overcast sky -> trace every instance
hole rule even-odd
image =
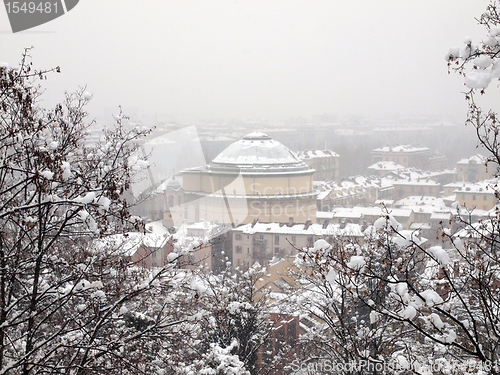
[[[462,45],[464,37],[471,36],[477,42],[485,33],[475,20],[486,8],[488,0],[266,0],[262,1],[166,0],[80,0],[79,4],[64,16],[30,30],[12,35],[5,10],[0,8],[0,60],[15,65],[19,60],[24,47],[35,46],[32,54],[35,67],[61,66],[62,74],[49,77],[46,105],[50,105],[62,98],[62,93],[85,85],[94,96],[88,111],[95,118],[121,105],[139,119],[153,118],[156,113],[159,120],[186,117],[202,119],[265,118],[271,120],[318,114],[382,116],[388,114],[411,115],[464,114],[463,81],[457,74],[448,75],[444,57],[449,47]]]

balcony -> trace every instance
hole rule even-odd
[[[266,245],[267,243],[267,239],[263,238],[255,238],[254,236],[253,241],[254,245]]]

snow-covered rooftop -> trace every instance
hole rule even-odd
[[[495,190],[494,186],[500,181],[494,179],[492,180],[486,180],[475,183],[468,182],[464,182],[460,184],[454,192],[457,193],[471,193],[494,194]]]
[[[251,173],[255,172],[266,173],[270,173],[292,171],[313,171],[289,149],[281,143],[273,139],[269,136],[261,132],[252,132],[238,141],[233,143],[220,153],[209,165],[209,169],[228,172],[237,170],[244,174],[247,172]]]
[[[384,210],[380,207],[364,207],[356,206],[351,208],[343,207],[335,208],[332,212],[333,215],[332,218],[361,218],[366,216],[370,216],[372,217],[376,216],[380,216],[384,214]],[[391,215],[395,217],[411,217],[412,209],[404,209],[390,209]]]
[[[395,202],[395,207],[407,207],[412,208],[424,206],[430,206],[434,208],[439,207],[437,208],[442,208],[447,207],[443,199],[444,198],[440,198],[432,196],[410,196],[399,200]]]
[[[372,170],[381,171],[392,171],[401,170],[405,169],[405,167],[401,165],[391,161],[380,161],[368,167],[368,169]]]
[[[330,150],[305,150],[297,152],[297,156],[301,159],[304,160],[316,158],[331,157],[338,157],[340,156],[336,153]]]
[[[437,186],[441,185],[437,182],[433,180],[429,179],[415,179],[407,178],[409,179],[405,179],[394,181],[394,185],[411,185],[430,186]]]
[[[411,153],[418,152],[429,151],[429,148],[417,145],[400,145],[398,146],[385,146],[378,148],[375,149],[371,152],[397,153]]]
[[[482,155],[480,154],[476,154],[472,156],[471,157],[462,159],[457,162],[457,164],[463,164],[483,164],[486,162],[486,158]]]
[[[330,235],[363,236],[361,226],[357,224],[348,224],[342,229],[339,224],[330,224],[325,227],[321,224],[314,223],[308,226],[301,224],[296,224],[289,226],[278,223],[257,223],[255,224],[246,224],[234,229],[233,231],[238,232],[238,231],[246,234],[265,233],[288,235],[312,235],[321,236]]]
[[[163,247],[171,237],[169,234],[147,233],[129,232],[131,233],[113,235],[102,239],[94,243],[95,249],[104,249],[108,251],[118,252],[123,255],[128,256],[133,256],[142,244],[150,249],[157,249]]]

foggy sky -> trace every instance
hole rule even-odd
[[[462,46],[464,37],[469,36],[478,42],[486,32],[475,20],[486,8],[488,0],[324,0],[204,1],[136,0],[81,0],[75,8],[58,19],[24,32],[12,34],[4,8],[0,9],[0,60],[14,65],[18,63],[24,47],[34,46],[32,53],[34,66],[47,68],[59,65],[63,73],[49,76],[44,105],[50,105],[62,99],[64,90],[72,91],[84,85],[94,96],[88,109],[93,117],[99,117],[121,105],[140,120],[151,119],[156,114],[159,121],[175,115],[201,119],[255,118],[277,119],[318,114],[382,116],[388,114],[406,115],[465,114],[463,79],[455,74],[448,75],[444,57],[450,46]]]

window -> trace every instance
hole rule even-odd
[[[476,198],[476,195],[473,195],[473,199],[475,202]]]
[[[250,248],[247,247],[247,254],[250,254]]]
[[[153,251],[151,254],[152,258],[156,258],[156,251]]]
[[[237,233],[236,235],[235,233],[235,240],[241,240],[242,238],[241,234]]]
[[[295,245],[296,243],[296,236],[292,236],[291,239],[292,244]]]
[[[275,247],[274,249],[274,253],[275,255],[279,254],[280,250],[280,248],[279,247]]]
[[[277,235],[275,235],[275,244],[279,244],[279,236]]]
[[[483,195],[483,201],[487,201],[487,196],[485,195]]]
[[[242,247],[241,246],[237,246],[235,247],[236,253],[242,253]]]
[[[313,237],[308,237],[307,241],[307,245],[308,247],[312,247],[314,245],[314,241]]]

